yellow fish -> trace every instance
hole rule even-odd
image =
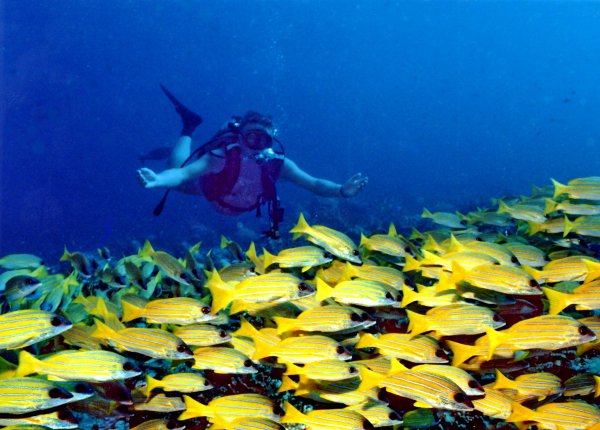
[[[310,226],[306,221],[303,215],[300,214],[298,222],[289,232],[294,233],[294,240],[302,235],[306,236],[307,240],[321,247],[327,251],[341,259],[353,262],[359,264],[362,262],[357,247],[349,237],[342,233],[324,226],[318,225]]]
[[[434,331],[439,334],[445,336],[479,334],[485,332],[486,327],[497,328],[504,326],[505,324],[504,320],[488,308],[469,304],[458,303],[438,307],[430,309],[425,316],[409,310],[406,310],[409,320],[409,324],[408,331],[414,335],[430,331]]]
[[[166,276],[182,284],[189,286],[189,277],[184,266],[175,258],[169,254],[163,251],[155,251],[148,239],[141,250],[139,251],[138,256],[154,264],[160,268]]]
[[[38,310],[31,310],[27,309],[6,313],[0,316],[0,349],[13,349],[22,348],[55,336],[71,328],[72,324],[65,318],[54,313]]]
[[[211,307],[198,300],[187,297],[174,297],[170,298],[153,300],[147,303],[142,307],[125,300],[121,301],[123,312],[122,322],[126,322],[134,320],[138,318],[145,318],[148,323],[167,323],[184,325],[205,322],[215,319],[216,315],[211,312]]]
[[[332,261],[333,257],[330,253],[324,251],[320,248],[313,246],[304,246],[285,249],[279,252],[277,256],[272,255],[265,249],[263,253],[264,267],[267,268],[276,263],[281,268],[300,268],[303,273],[314,267],[323,265]]]
[[[307,430],[360,430],[373,428],[370,422],[359,413],[355,411],[340,409],[315,409],[310,411],[305,414],[301,412],[288,402],[286,400],[284,404],[285,414],[279,422],[287,424],[303,424]]]
[[[38,411],[55,407],[78,400],[68,391],[49,381],[41,379],[23,377],[25,378],[13,378],[0,380],[0,412],[2,414],[23,414]]]
[[[180,420],[186,420],[199,417],[206,417],[210,420],[217,416],[228,423],[239,418],[265,418],[274,421],[279,421],[279,416],[274,413],[274,402],[269,398],[263,395],[250,393],[248,394],[238,394],[215,398],[205,405],[197,401],[186,395],[184,397],[186,409],[178,418]]]
[[[600,200],[600,177],[587,177],[583,178],[578,178],[570,180],[566,186],[552,179],[552,182],[554,186],[554,193],[553,197],[554,199],[563,194],[567,194],[570,198],[588,200]]]

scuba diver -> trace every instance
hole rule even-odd
[[[271,228],[264,234],[275,239],[279,237],[278,227],[284,215],[276,191],[277,179],[287,180],[320,196],[348,198],[356,195],[367,185],[368,178],[358,173],[342,184],[314,177],[305,172],[284,154],[284,148],[275,136],[276,130],[270,117],[249,110],[243,117],[232,117],[208,142],[191,152],[192,134],[203,119],[178,101],[162,84],[162,90],[173,104],[182,121],[181,135],[170,154],[170,168],[158,173],[146,167],[140,168],[137,172],[141,184],[146,188],[163,187],[167,188],[162,200],[154,211],[155,216],[160,214],[171,189],[190,194],[202,195],[222,213],[232,215],[255,210],[259,217],[262,204],[267,204]]]

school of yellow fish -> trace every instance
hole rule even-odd
[[[471,423],[468,428],[571,429],[600,429],[600,366],[575,370],[570,364],[600,359],[600,177],[588,177],[533,190],[532,196],[498,199],[490,209],[480,209],[466,214],[422,211],[437,228],[403,237],[392,224],[388,232],[361,236],[359,246],[346,234],[321,225],[310,225],[302,214],[291,231],[293,239],[305,242],[278,252],[257,251],[253,243],[244,253],[235,242],[221,238],[232,262],[217,268],[209,252],[202,256],[197,243],[180,258],[155,250],[148,240],[138,253],[117,259],[101,248],[95,256],[64,250],[62,271],[31,254],[11,254],[0,259],[0,425],[10,429],[51,429],[90,428],[90,416],[97,428],[129,428],[141,430],[210,428],[229,430],[415,428],[451,428],[457,422]]]

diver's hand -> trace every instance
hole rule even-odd
[[[158,182],[158,176],[153,170],[144,167],[137,170],[138,179],[143,186],[148,189],[153,188],[159,185]]]
[[[368,177],[363,176],[360,172],[349,179],[341,186],[340,190],[340,194],[344,197],[352,197],[359,193],[368,183]]]

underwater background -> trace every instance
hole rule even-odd
[[[373,232],[395,222],[399,230],[412,228],[423,209],[465,212],[490,203],[490,198],[530,193],[532,185],[549,185],[551,177],[561,181],[598,174],[600,120],[599,2],[243,1],[59,1],[5,0],[0,3],[0,43],[2,47],[0,162],[0,255],[25,251],[55,262],[66,248],[88,252],[105,245],[115,253],[132,252],[148,237],[155,247],[168,250],[200,241],[215,246],[221,233],[246,246],[266,228],[265,215],[257,221],[253,212],[237,218],[220,215],[200,197],[172,194],[160,218],[151,214],[163,191],[143,189],[136,180],[139,153],[176,142],[181,120],[159,89],[160,82],[205,119],[194,136],[197,145],[207,140],[230,116],[254,110],[274,116],[287,155],[311,174],[341,183],[357,171],[369,176],[369,185],[357,198],[341,201],[316,197],[287,183],[278,186],[286,216],[281,232],[288,232],[302,210],[309,221],[345,231],[358,240],[357,231]],[[148,167],[161,171],[163,163],[148,161]]]

